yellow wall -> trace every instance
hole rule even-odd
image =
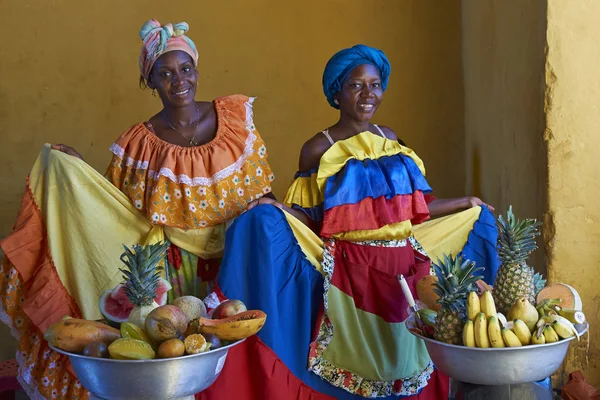
[[[578,346],[572,345],[565,368],[567,373],[582,368],[587,378],[595,386],[600,388],[600,290],[600,227],[600,209],[597,202],[600,197],[600,158],[598,154],[600,115],[598,108],[600,101],[600,80],[597,75],[600,62],[600,48],[597,39],[600,35],[600,28],[597,22],[600,15],[600,3],[595,1],[578,1],[548,0],[548,56],[546,68],[546,82],[548,86],[546,98],[549,175],[549,213],[547,237],[549,252],[549,276],[552,281],[565,282],[575,287],[582,296],[584,311],[591,325],[591,334]]]
[[[529,217],[541,220],[546,209],[546,152],[544,140],[544,113],[543,109],[546,11],[545,1],[497,0],[462,0],[462,47],[465,102],[465,131],[467,192],[473,192],[495,206],[498,213],[504,214],[511,203],[516,215],[521,218]],[[531,257],[531,265],[545,274],[545,259],[542,241],[538,240],[540,247]]]
[[[389,55],[393,70],[388,91],[376,122],[392,127],[425,161],[431,184],[440,196],[463,196],[463,104],[460,46],[460,2],[449,0],[379,0],[372,2],[357,0],[304,0],[300,1],[248,0],[209,1],[179,0],[176,7],[165,1],[87,1],[65,0],[26,2],[15,0],[5,0],[0,3],[0,36],[4,38],[0,51],[0,136],[4,142],[0,149],[0,188],[0,239],[9,233],[17,213],[25,177],[44,142],[64,142],[77,148],[92,166],[103,172],[110,158],[108,146],[122,131],[159,111],[159,100],[137,86],[137,59],[140,47],[138,31],[145,20],[155,17],[162,22],[184,20],[190,24],[190,33],[200,51],[200,79],[197,99],[205,100],[226,94],[241,93],[258,97],[255,106],[255,121],[270,150],[270,160],[277,177],[275,193],[282,197],[297,167],[298,150],[306,139],[336,121],[336,112],[327,105],[321,90],[322,70],[329,57],[337,50],[360,42],[381,48]]]

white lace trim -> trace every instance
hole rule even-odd
[[[240,156],[233,164],[219,171],[210,177],[190,177],[184,174],[179,175],[175,175],[171,169],[162,167],[158,172],[153,170],[148,170],[147,174],[150,179],[157,180],[163,176],[175,183],[188,185],[192,187],[199,186],[210,186],[232,175],[243,166],[249,156],[254,153],[254,144],[257,138],[253,121],[253,117],[252,104],[255,98],[251,96],[245,104],[246,112],[246,118],[245,122],[248,133],[243,153]],[[133,158],[126,154],[123,148],[113,142],[110,148],[112,153],[125,161],[127,166],[131,167],[135,165],[135,169],[147,170],[149,166],[148,161],[140,161]]]
[[[39,392],[37,383],[31,375],[31,370],[27,366],[27,364],[21,352],[17,351],[16,356],[16,360],[19,366],[19,370],[17,378],[21,386],[29,398],[35,400],[47,400]]]
[[[16,328],[14,325],[12,318],[4,311],[4,306],[1,298],[0,301],[0,321],[9,327],[11,335],[17,340],[20,340],[21,336],[21,334]]]

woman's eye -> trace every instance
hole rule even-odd
[[[374,83],[373,86],[374,88],[378,88],[382,85],[379,83]]]
[[[186,74],[187,73],[191,71],[191,68],[189,67],[184,67],[183,70]]]
[[[171,75],[171,73],[167,71],[163,72],[162,72],[161,76],[164,77],[170,77]]]

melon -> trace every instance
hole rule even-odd
[[[555,283],[545,287],[538,293],[536,301],[539,305],[543,300],[557,298],[563,299],[559,305],[561,308],[568,309],[572,309],[578,311],[582,311],[582,301],[580,296],[576,290],[571,286],[564,283]]]
[[[118,326],[120,323],[127,322],[130,314],[134,307],[134,306],[129,300],[126,294],[124,284],[119,284],[114,289],[105,291],[102,295],[99,302],[99,307],[102,314],[107,321],[112,326]],[[160,306],[167,304],[167,296],[172,287],[170,283],[165,279],[161,278],[156,291],[156,295],[153,300]]]

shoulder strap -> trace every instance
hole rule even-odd
[[[374,125],[379,132],[380,134],[383,138],[387,138],[383,131],[382,130],[378,125],[374,124]]]
[[[334,145],[334,142],[330,135],[328,131],[328,129],[325,130],[321,132],[327,137],[327,138],[331,145]]]

